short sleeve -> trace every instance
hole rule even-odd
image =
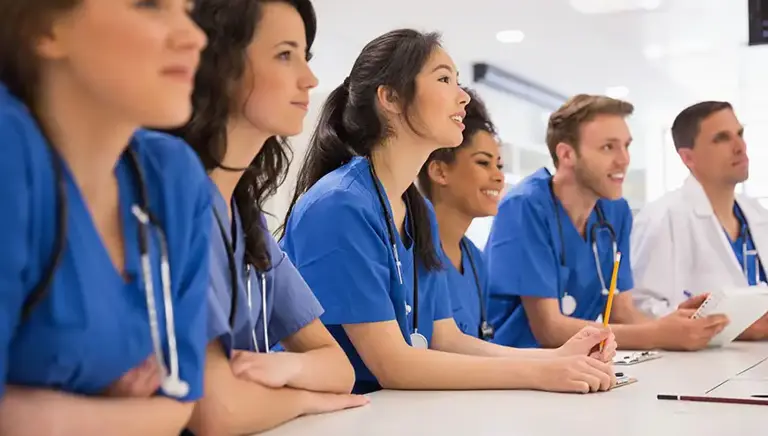
[[[2,249],[0,249],[0,400],[3,396],[8,373],[9,347],[19,323],[24,302],[29,292],[25,287],[23,276],[29,254],[28,242],[26,238],[28,234],[27,225],[29,218],[29,188],[27,182],[27,167],[24,156],[25,144],[22,144],[22,136],[15,125],[14,117],[0,111],[0,135],[2,142],[0,149],[0,204],[3,204],[3,211],[0,215],[0,226]]]
[[[675,298],[675,284],[681,281],[680,276],[685,274],[685,270],[678,263],[674,247],[671,224],[668,211],[660,209],[660,203],[653,203],[646,206],[638,215],[633,224],[630,241],[632,245],[631,261],[632,261],[634,285],[632,292],[633,300],[638,309],[649,316],[657,317],[665,315],[674,310],[674,304],[679,300]]]
[[[179,285],[175,304],[177,345],[179,354],[180,376],[191,386],[187,396],[180,400],[185,401],[195,401],[203,396],[203,378],[207,340],[207,318],[209,291],[209,280],[210,238],[213,218],[212,213],[210,191],[206,183],[199,183],[195,197],[194,214],[188,237],[190,241],[186,245],[185,255],[177,281]],[[201,176],[206,177],[201,168]]]
[[[548,298],[557,298],[558,294],[557,280],[559,264],[554,254],[546,223],[540,211],[535,208],[532,202],[524,197],[512,197],[501,206],[492,226],[491,234],[486,248],[491,298],[507,298],[517,296]]]
[[[220,272],[214,258],[213,247],[210,254],[211,257],[210,280],[207,296],[207,338],[208,342],[216,340],[220,340],[224,346],[226,351],[230,350],[233,344],[231,340],[229,320],[230,307],[225,308],[221,300],[221,296],[225,295],[231,299],[231,292],[228,287],[224,290],[218,288],[224,284],[220,280],[216,280],[217,274],[220,278]]]
[[[633,218],[631,210],[627,202],[622,202],[620,213],[623,215],[621,220],[622,224],[618,237],[618,250],[622,255],[617,281],[617,289],[620,291],[628,291],[634,289],[634,283],[631,256],[630,238],[633,222]]]
[[[323,311],[322,307],[309,287],[290,260],[277,244],[273,237],[265,230],[269,252],[272,263],[272,270],[267,277],[272,281],[274,304],[271,319],[269,323],[270,343],[275,344],[294,334],[322,315]]]
[[[287,251],[297,268],[324,308],[325,312],[321,319],[327,325],[355,324],[395,320],[395,311],[389,295],[390,281],[389,252],[387,245],[381,238],[376,229],[376,221],[371,211],[366,209],[371,204],[348,192],[332,191],[308,206],[300,216],[294,215],[286,235]]]

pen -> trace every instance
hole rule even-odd
[[[759,405],[764,405],[768,406],[768,399],[746,398],[732,398],[718,397],[696,396],[691,396],[667,394],[657,394],[657,400],[669,400],[688,401],[699,402],[722,403],[736,404]]]
[[[768,394],[755,394],[750,396],[753,398],[768,398]]]
[[[612,275],[609,292],[604,315],[603,318],[603,326],[607,327],[609,325],[609,321],[612,308],[612,304],[617,284],[617,277],[622,253],[618,252],[614,263]],[[605,340],[600,343],[600,350],[602,350],[605,344]]]
[[[689,299],[693,297],[693,295],[690,291],[686,290],[684,290],[683,293],[686,298]]]

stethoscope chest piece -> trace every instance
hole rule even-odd
[[[561,300],[561,304],[562,310],[564,315],[570,316],[576,311],[577,305],[577,301],[572,295],[565,293]]]
[[[410,335],[411,347],[419,349],[428,349],[428,342],[426,338],[422,334],[418,333],[413,333]]]
[[[163,391],[169,396],[177,398],[182,398],[188,395],[189,391],[189,384],[181,379],[177,376],[175,378],[172,374],[171,376],[164,378],[161,387]]]

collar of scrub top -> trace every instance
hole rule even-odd
[[[461,239],[460,246],[463,251],[467,255],[473,275],[479,300],[481,321],[478,333],[480,338],[484,340],[490,340],[494,338],[495,334],[494,328],[487,322],[487,313],[479,278],[473,258],[465,240]]]
[[[597,217],[597,221],[590,226],[589,233],[593,255],[596,265],[596,270],[602,287],[601,291],[603,295],[608,295],[608,291],[599,256],[597,237],[600,230],[604,230],[608,232],[612,245],[613,260],[615,261],[618,251],[616,234],[614,228],[606,219],[603,209],[598,201],[595,205],[595,210]],[[560,265],[566,267],[565,241],[563,237],[562,221],[560,215],[558,200],[555,194],[553,184],[553,177],[550,177],[548,183],[551,199],[553,203],[556,218],[560,241]],[[565,295],[561,298],[565,299]]]
[[[236,217],[238,216],[233,204],[231,206],[232,219],[231,222],[231,233],[232,237],[231,242],[228,236],[221,217],[217,209],[214,208],[214,213],[217,224],[218,225],[227,256],[230,279],[230,287],[232,291],[229,321],[230,329],[234,331],[235,320],[238,307],[237,301],[238,277],[238,270],[236,261],[234,244],[236,243],[237,233]],[[266,289],[266,272],[259,272],[261,292],[264,352],[268,353],[269,349]],[[245,273],[246,292],[249,314],[250,318],[252,311],[252,297],[251,274],[252,265],[246,261],[244,269]],[[256,329],[251,329],[251,340],[255,351],[260,352],[256,335]]]
[[[754,256],[755,262],[755,284],[760,284],[761,282],[760,278],[761,262],[756,247],[754,247],[754,241],[745,215],[737,203],[734,203],[734,213],[740,225],[739,238],[742,238],[742,270],[749,284],[748,269],[748,256]],[[749,249],[750,240],[753,244],[753,249]]]
[[[411,212],[411,206],[407,196],[404,197],[406,208],[407,220],[409,223],[409,230],[413,244],[412,248],[413,260],[413,330],[410,336],[411,344],[414,348],[428,348],[428,342],[424,336],[418,332],[419,302],[417,260],[415,243],[416,239],[416,227]],[[389,238],[389,242],[392,248],[398,276],[399,283],[403,286],[402,265],[398,253],[396,241],[397,227],[392,216],[390,216],[386,201],[372,162],[369,158],[368,163],[371,176],[380,205],[383,211]]]
[[[142,168],[137,153],[130,146],[124,151],[135,177],[139,195],[139,204],[132,205],[131,211],[139,222],[139,237],[140,267],[145,293],[154,355],[160,367],[161,388],[167,395],[178,398],[186,396],[189,391],[189,384],[180,378],[176,338],[167,241],[162,227],[149,208],[149,197]],[[35,305],[40,302],[49,288],[63,255],[68,225],[67,220],[68,213],[66,187],[62,158],[54,148],[46,141],[52,161],[56,186],[57,205],[56,210],[56,234],[50,259],[40,279],[25,302],[22,311],[22,320],[27,319]],[[162,351],[150,253],[150,233],[153,229],[157,235],[160,244],[161,282],[166,321],[166,333],[169,351],[169,361],[167,366]]]

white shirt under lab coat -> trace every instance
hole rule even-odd
[[[723,288],[748,286],[747,280],[724,231],[701,185],[693,176],[689,176],[682,187],[645,206],[635,217],[631,234],[631,259],[635,284],[632,294],[636,307],[650,316],[659,317],[673,312],[679,304],[687,299],[685,292],[689,292],[693,295],[710,292],[721,292]],[[754,199],[737,194],[736,201],[747,221],[759,258],[768,259],[768,241],[768,212]]]

